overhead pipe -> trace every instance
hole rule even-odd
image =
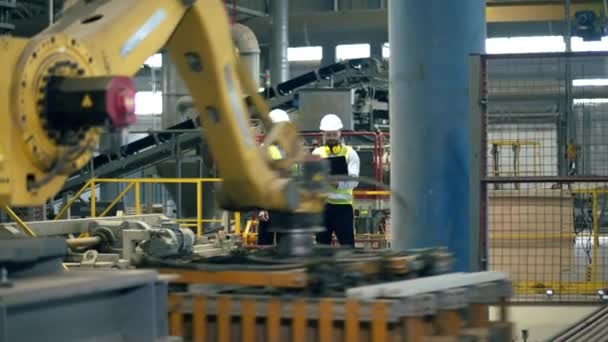
[[[571,52],[571,48],[572,28],[571,7],[570,0],[565,0],[564,3],[564,17],[566,25],[566,31],[564,36],[566,48],[567,53]]]
[[[54,22],[54,0],[49,0],[48,4],[49,20],[49,25],[52,25]]]
[[[287,53],[289,45],[288,36],[289,32],[288,29],[289,13],[288,0],[276,0],[271,1],[272,5],[271,11],[272,27],[271,67],[271,82],[273,86],[286,81],[289,79],[289,66]]]

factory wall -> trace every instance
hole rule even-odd
[[[489,165],[492,169],[492,151],[491,147],[493,142],[505,142],[511,140],[518,140],[521,142],[535,142],[539,145],[520,145],[520,150],[518,159],[520,176],[553,176],[557,175],[557,131],[555,124],[497,124],[489,126],[488,133],[488,145],[489,145],[487,157],[490,162]],[[501,176],[508,175],[513,175],[513,170],[514,153],[512,145],[504,145],[499,148],[499,163]],[[489,168],[488,172],[492,174],[493,170]]]
[[[576,143],[579,147],[577,158],[579,164],[579,168],[584,174],[603,175],[608,175],[608,158],[604,157],[608,155],[608,137],[605,132],[608,132],[608,121],[607,117],[608,111],[608,104],[604,103],[594,104],[575,106],[576,130]]]

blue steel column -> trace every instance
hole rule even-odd
[[[391,172],[391,188],[406,202],[402,204],[394,196],[391,203],[393,248],[400,250],[436,246],[445,246],[456,255],[456,271],[468,271],[471,267],[469,249],[476,246],[471,246],[469,222],[475,218],[469,218],[469,165],[471,149],[471,141],[469,111],[469,54],[483,52],[485,43],[485,0],[400,0],[389,2],[390,82]]]

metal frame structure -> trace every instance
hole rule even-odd
[[[584,170],[574,175],[566,173],[566,146],[575,134],[590,134],[582,132],[575,132],[574,120],[566,116],[575,116],[571,97],[598,98],[605,97],[604,87],[584,87],[572,88],[572,75],[557,74],[560,86],[542,89],[539,84],[535,90],[547,92],[543,94],[520,94],[526,91],[525,85],[511,93],[496,93],[497,85],[490,86],[489,81],[492,71],[489,65],[489,61],[498,61],[516,67],[521,59],[529,61],[548,59],[557,60],[557,65],[565,68],[566,72],[575,73],[571,66],[588,58],[608,59],[608,52],[585,52],[583,53],[540,53],[472,56],[471,61],[471,111],[479,123],[478,131],[483,132],[479,140],[479,148],[473,169],[480,171],[480,181],[475,184],[478,188],[474,193],[480,200],[480,211],[477,215],[481,229],[478,236],[480,244],[482,268],[494,269],[489,263],[489,240],[522,241],[543,240],[549,242],[555,240],[569,241],[582,236],[573,232],[551,233],[489,232],[489,197],[492,186],[515,185],[515,191],[521,187],[529,187],[535,184],[552,184],[554,189],[567,188],[570,196],[586,196],[590,198],[591,231],[582,234],[591,240],[590,261],[586,271],[586,279],[581,281],[567,278],[542,281],[532,280],[514,281],[513,285],[516,301],[529,303],[560,302],[577,302],[594,303],[604,299],[599,295],[608,284],[598,272],[603,259],[600,249],[602,233],[599,226],[600,211],[598,207],[598,197],[608,192],[603,186],[608,180],[608,176],[589,172]],[[538,115],[530,120],[550,119],[563,123],[564,129],[556,128],[556,156],[558,163],[557,174],[549,176],[544,167],[539,175],[513,174],[498,175],[489,170],[489,149],[492,143],[487,134],[489,125],[500,116],[489,113],[489,105],[497,99],[507,101],[527,101],[541,99],[549,99],[563,103],[565,107],[553,115]],[[579,75],[579,78],[602,77],[591,73]]]
[[[264,295],[212,292],[173,293],[169,295],[170,331],[174,336],[191,336],[195,342],[213,338],[223,342],[239,336],[244,341],[264,340],[269,341],[355,341],[362,339],[373,341],[428,341],[462,337],[504,341],[510,340],[512,327],[508,322],[505,299],[510,295],[510,288],[505,274],[485,272],[474,274],[463,274],[459,273],[420,279],[348,289],[344,298],[332,297],[310,298],[297,296],[281,298]],[[496,305],[501,308],[499,322],[490,322],[485,312],[488,305]],[[411,289],[405,292],[385,292],[383,288]],[[429,282],[435,285],[428,288]]]

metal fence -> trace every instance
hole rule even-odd
[[[480,103],[482,107],[482,226],[488,229],[484,231],[485,259],[490,269],[509,272],[514,283],[517,301],[548,302],[593,302],[607,299],[604,294],[608,284],[608,184],[608,67],[608,54],[589,53],[585,54],[484,55],[480,59]]]

